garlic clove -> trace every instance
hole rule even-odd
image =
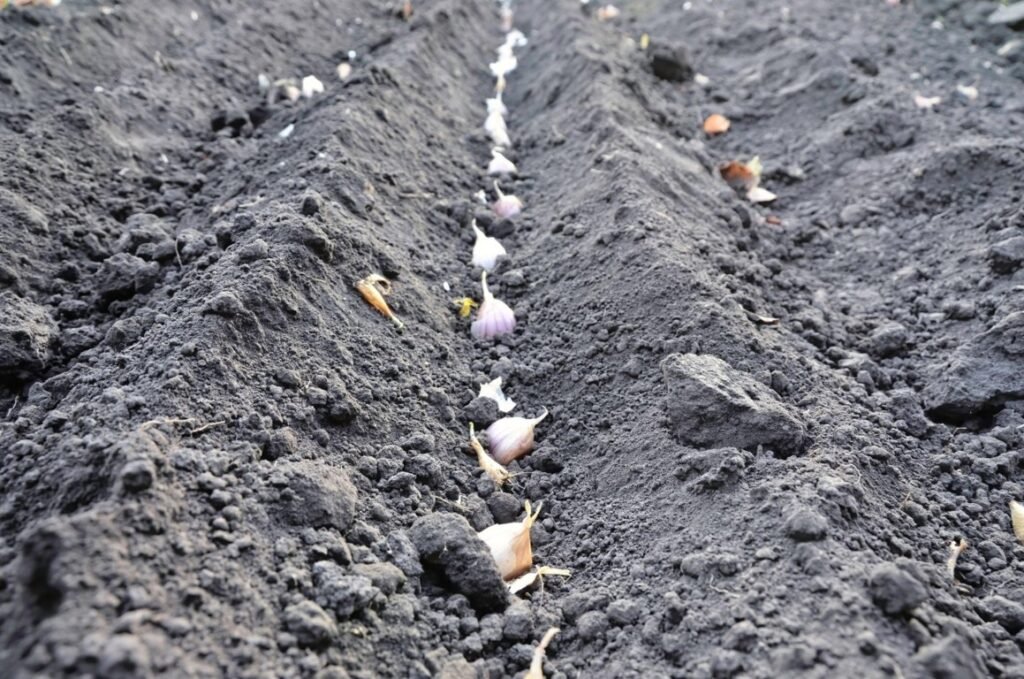
[[[485,120],[484,128],[496,146],[505,147],[511,146],[511,141],[507,131],[507,127],[504,119],[502,115],[496,112],[489,114]]]
[[[505,44],[511,45],[513,48],[518,47],[522,47],[526,45],[528,41],[525,35],[518,29],[510,30],[506,35]]]
[[[488,272],[493,270],[497,263],[497,260],[501,257],[507,256],[506,250],[496,238],[488,236],[476,225],[476,221],[474,219],[471,224],[476,237],[472,257],[472,264],[483,269]]]
[[[495,97],[486,99],[486,103],[488,114],[497,114],[501,116],[506,116],[508,113],[508,108],[503,104],[501,93],[496,93]]]
[[[516,404],[513,400],[506,397],[503,392],[502,387],[502,378],[500,376],[491,382],[480,385],[480,389],[478,397],[489,398],[497,403],[499,411],[503,413],[511,412],[515,408]]]
[[[767,203],[776,200],[777,195],[759,186],[753,186],[747,192],[747,199],[754,203]]]
[[[493,525],[480,532],[478,536],[488,547],[504,580],[510,580],[530,570],[533,558],[530,531],[541,510],[542,503],[538,503],[536,511],[532,511],[530,501],[525,501],[526,517],[520,522]]]
[[[508,417],[497,420],[489,426],[486,432],[491,455],[500,463],[506,465],[530,452],[534,446],[534,431],[536,426],[548,416],[549,412],[545,408],[543,414],[536,418],[514,417]]]
[[[493,211],[499,216],[503,218],[510,218],[519,214],[523,208],[523,203],[517,196],[510,194],[504,194],[501,190],[496,180],[494,186],[498,198],[492,205]]]
[[[517,58],[511,52],[510,48],[505,54],[501,54],[497,60],[489,64],[490,72],[497,77],[502,77],[515,70],[517,66]]]
[[[304,98],[311,98],[317,94],[323,93],[325,89],[323,84],[316,76],[310,75],[303,78],[301,84],[301,93]]]
[[[1024,543],[1024,505],[1011,499],[1009,506],[1013,531],[1015,535],[1020,542]]]
[[[517,166],[510,160],[496,147],[492,149],[492,158],[488,166],[488,175],[510,175],[517,174]]]
[[[492,339],[513,332],[516,322],[514,313],[508,305],[494,297],[487,287],[485,270],[482,275],[483,300],[477,312],[477,317],[471,325],[471,333],[474,338],[481,339]]]

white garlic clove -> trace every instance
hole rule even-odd
[[[506,34],[505,44],[511,45],[513,47],[521,47],[526,45],[528,41],[524,34],[520,30],[512,30]]]
[[[480,385],[480,389],[478,397],[489,398],[497,403],[499,411],[503,413],[511,412],[515,408],[516,404],[513,400],[506,397],[503,392],[502,387],[502,378],[500,376],[491,382]]]
[[[501,190],[496,180],[494,186],[498,198],[492,205],[493,211],[499,216],[503,218],[510,218],[516,216],[522,211],[523,205],[522,201],[514,195],[510,194],[504,194]]]
[[[494,145],[502,147],[511,147],[511,141],[507,131],[507,127],[503,117],[500,113],[494,112],[489,114],[485,120],[484,129],[491,138]]]
[[[501,153],[498,148],[492,148],[492,158],[488,166],[488,174],[493,176],[496,175],[512,175],[517,174],[517,168],[515,164]]]
[[[777,195],[759,186],[752,186],[747,192],[748,201],[749,200],[754,203],[767,203],[776,200]]]
[[[316,76],[310,75],[303,78],[301,84],[302,88],[301,91],[303,98],[311,98],[317,94],[323,93],[325,89],[323,84]]]
[[[477,317],[471,325],[471,333],[474,338],[481,339],[492,339],[513,332],[516,324],[515,315],[511,308],[506,304],[492,295],[487,287],[485,270],[482,276],[483,299],[477,311]]]
[[[488,272],[493,270],[496,265],[499,258],[507,255],[506,250],[496,238],[488,236],[476,225],[476,221],[474,219],[471,224],[476,236],[472,257],[472,264],[483,269]]]
[[[526,517],[520,522],[493,525],[480,532],[478,536],[488,547],[504,580],[509,580],[531,570],[533,557],[530,530],[541,510],[542,503],[538,504],[536,511],[532,511],[528,500],[526,504]]]
[[[503,104],[501,93],[496,93],[495,97],[486,99],[486,103],[488,114],[496,114],[503,117],[508,114],[508,108]]]
[[[1020,542],[1024,543],[1024,505],[1014,500],[1010,500],[1009,506],[1013,531],[1015,535]]]
[[[489,64],[490,72],[497,77],[503,77],[517,68],[517,58],[513,55],[509,49],[507,54],[499,56],[498,60]]]
[[[506,465],[530,452],[534,446],[534,431],[536,426],[548,416],[549,412],[545,408],[543,414],[536,418],[514,417],[508,417],[500,419],[491,424],[486,431],[489,449],[492,456],[501,464]]]

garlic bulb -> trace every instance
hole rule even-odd
[[[508,417],[497,420],[488,427],[487,431],[488,443],[491,453],[496,460],[502,464],[507,464],[523,456],[532,450],[534,445],[534,428],[547,417],[548,412],[545,408],[543,414],[536,418]]]
[[[476,454],[479,466],[492,480],[499,487],[503,486],[512,476],[506,468],[497,462],[488,454],[475,434],[474,427],[472,423],[470,425],[470,446]]]
[[[486,271],[492,271],[496,265],[499,257],[507,256],[506,250],[496,238],[488,236],[478,227],[474,219],[471,225],[476,236],[476,240],[473,248],[472,259],[472,264],[482,268]]]
[[[495,298],[490,292],[487,286],[485,270],[482,275],[483,300],[477,312],[477,318],[471,323],[471,333],[474,338],[481,339],[491,339],[513,332],[516,324],[514,313],[510,307],[502,301]]]
[[[494,145],[501,147],[509,147],[512,145],[503,116],[497,113],[490,113],[485,120],[484,129],[490,137]]]
[[[496,180],[494,183],[495,190],[498,197],[496,201],[492,204],[493,211],[499,216],[503,218],[510,218],[516,216],[522,211],[523,205],[522,201],[516,196],[511,194],[504,194],[501,190]]]
[[[496,147],[491,149],[492,158],[488,166],[488,175],[510,175],[517,174],[517,168],[515,164],[501,153],[500,149]]]
[[[503,102],[501,93],[496,93],[495,97],[486,99],[486,103],[488,114],[497,114],[504,117],[508,114],[508,110]]]
[[[323,84],[316,76],[310,75],[303,78],[301,84],[301,93],[304,98],[311,98],[316,94],[323,93],[325,89]]]
[[[480,385],[479,397],[491,399],[497,403],[499,411],[503,413],[511,412],[515,408],[516,403],[504,395],[502,388],[502,378],[499,377],[490,382]]]
[[[480,532],[479,537],[488,547],[504,580],[515,578],[532,568],[533,557],[530,530],[541,510],[542,503],[539,503],[535,512],[531,511],[530,502],[525,501],[526,517],[520,522],[493,525]]]

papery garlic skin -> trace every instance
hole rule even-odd
[[[491,399],[497,403],[499,411],[503,413],[511,412],[515,408],[516,404],[513,400],[506,397],[503,392],[502,387],[503,378],[499,377],[490,382],[480,385],[478,397]]]
[[[498,148],[492,148],[492,158],[488,166],[488,174],[493,176],[498,175],[502,176],[507,175],[513,175],[518,173],[516,165],[506,157],[501,152]]]
[[[481,339],[490,339],[512,333],[516,324],[515,315],[511,308],[506,304],[492,295],[487,287],[485,270],[482,276],[483,299],[477,312],[477,317],[471,325],[471,333],[474,338]]]
[[[491,424],[486,431],[489,449],[493,458],[501,464],[506,465],[530,452],[534,446],[534,431],[536,426],[547,417],[549,411],[545,410],[538,418],[508,417],[500,419]]]
[[[479,466],[487,475],[499,488],[506,484],[512,476],[506,468],[498,463],[488,454],[475,434],[473,423],[470,423],[470,447],[476,453]]]
[[[538,505],[536,511],[532,511],[528,500],[526,506],[527,516],[520,522],[493,525],[480,532],[478,536],[488,547],[504,580],[515,578],[531,569],[533,557],[530,531],[540,512],[542,503]]]
[[[499,258],[507,255],[506,250],[496,238],[488,236],[476,225],[476,221],[474,219],[471,225],[476,236],[472,257],[472,264],[483,269],[488,272],[492,271],[495,267]]]

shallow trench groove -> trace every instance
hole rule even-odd
[[[766,3],[624,3],[621,20],[603,23],[574,1],[515,0],[515,25],[528,35],[505,92],[520,178],[509,184],[527,205],[501,236],[511,254],[489,280],[521,321],[513,337],[475,343],[450,301],[481,289],[470,266],[470,219],[487,211],[469,197],[488,181],[483,98],[493,84],[485,68],[502,38],[490,0],[415,2],[410,22],[352,1],[243,7],[212,0],[194,18],[171,8],[118,6],[113,14],[71,3],[33,20],[0,16],[0,41],[27,55],[3,66],[0,144],[14,159],[0,196],[3,245],[14,253],[10,292],[58,320],[59,342],[76,349],[24,389],[0,433],[0,661],[18,676],[500,677],[521,675],[546,628],[561,627],[545,665],[547,677],[1020,676],[1024,597],[1018,584],[1024,552],[1010,533],[1005,502],[1020,497],[1021,405],[1011,399],[972,432],[929,422],[922,410],[948,377],[977,384],[977,364],[1007,366],[1017,309],[1012,238],[1020,229],[1015,134],[1024,126],[1009,74],[984,71],[1000,31],[967,50],[979,30],[951,8],[942,33],[930,2],[913,8]],[[535,563],[571,569],[495,612],[456,592],[468,574],[427,577],[408,537],[416,520],[450,512],[466,518],[470,532],[520,516],[523,498],[546,503],[534,536]],[[550,408],[534,452],[510,466],[517,475],[504,493],[481,475],[466,447],[467,412],[480,382],[500,376],[524,413]],[[358,53],[351,78],[312,100],[261,110],[252,68],[329,72],[350,48]],[[761,153],[777,205],[753,208],[722,185],[717,163]],[[913,108],[914,89],[953,91],[930,67],[953,58],[977,77],[985,106],[949,99],[935,112]],[[400,335],[356,294],[352,283],[375,271],[394,279],[393,307],[409,329]],[[652,51],[683,44],[711,86],[661,81],[651,70]],[[706,114],[721,111],[734,121],[727,136],[707,140],[698,127]],[[37,150],[73,134],[81,141],[81,163]],[[208,132],[211,102],[222,102],[237,128]],[[947,543],[958,535],[971,544],[949,577]],[[133,54],[156,50],[167,60],[117,73]],[[52,61],[53,90],[32,86],[31,69]],[[101,60],[86,46],[130,34]],[[137,266],[118,281],[115,263]],[[749,405],[721,414],[729,398]]]

